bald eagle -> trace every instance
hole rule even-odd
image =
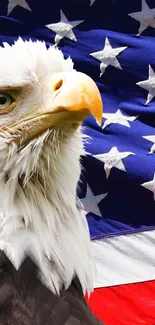
[[[23,41],[20,37],[12,46],[6,43],[0,49],[0,202],[0,324],[19,325],[88,325],[100,323],[90,311],[84,300],[85,293],[93,291],[93,265],[88,227],[84,216],[76,205],[76,191],[80,173],[80,156],[84,153],[81,128],[81,121],[90,114],[94,116],[97,122],[101,124],[102,112],[102,103],[98,88],[90,77],[75,70],[71,58],[65,59],[61,51],[55,47],[47,48],[44,42]]]

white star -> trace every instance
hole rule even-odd
[[[145,89],[149,91],[148,95],[145,105],[146,105],[152,100],[155,95],[155,74],[151,66],[149,64],[149,78],[147,80],[141,81],[137,83],[136,84]]]
[[[26,9],[31,11],[31,9],[27,3],[26,0],[8,0],[8,4],[7,15],[9,15],[13,9],[17,6],[20,6]]]
[[[106,120],[102,128],[103,129],[105,129],[108,125],[116,123],[130,128],[130,125],[128,121],[133,121],[139,116],[129,116],[123,115],[119,109],[118,109],[116,113],[104,113],[103,116]]]
[[[94,195],[94,194],[88,184],[87,183],[87,187],[86,196],[80,200],[87,214],[90,213],[92,213],[100,217],[102,217],[102,215],[98,206],[99,203],[106,197],[108,193],[106,193],[98,195]]]
[[[150,181],[146,182],[140,185],[142,186],[149,190],[153,192],[153,196],[155,201],[155,173],[152,181]]]
[[[108,153],[98,154],[93,156],[99,160],[104,163],[104,169],[106,174],[106,178],[108,178],[110,174],[112,168],[114,167],[125,172],[126,172],[126,170],[124,165],[122,161],[122,160],[130,155],[134,155],[134,153],[130,152],[119,152],[117,149],[117,147],[112,147],[112,148]]]
[[[104,72],[106,68],[110,65],[116,68],[121,69],[123,69],[122,68],[116,57],[116,56],[127,48],[128,47],[112,48],[112,47],[107,37],[106,37],[105,41],[105,45],[103,49],[103,50],[89,54],[101,62],[100,67],[101,72],[100,74],[100,78]]]
[[[153,142],[153,144],[151,148],[149,153],[151,154],[151,153],[155,152],[155,135],[152,135],[148,136],[143,136],[143,138],[149,141]]]
[[[151,9],[150,8],[147,4],[145,0],[142,0],[142,9],[141,11],[128,14],[131,17],[136,20],[140,22],[139,33],[138,35],[140,35],[143,31],[149,27],[151,27],[155,28],[155,8]]]
[[[94,3],[95,3],[96,0],[90,0],[90,6]]]
[[[46,25],[46,27],[50,29],[51,30],[56,33],[55,39],[55,43],[58,44],[59,44],[60,40],[64,38],[65,37],[73,41],[77,42],[76,36],[75,35],[72,30],[73,28],[77,26],[81,23],[83,22],[83,20],[79,21],[68,21],[68,20],[62,10],[60,10],[60,22]]]

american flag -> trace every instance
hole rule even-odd
[[[98,126],[92,117],[87,118],[83,125],[83,132],[89,136],[85,144],[87,155],[80,159],[83,166],[78,188],[78,196],[87,214],[87,218],[91,235],[95,266],[95,291],[89,302],[92,309],[100,319],[108,325],[155,325],[155,128],[155,12],[155,0],[149,0],[59,0],[55,1],[47,0],[0,0],[0,46],[4,41],[12,43],[20,36],[24,39],[45,40],[47,45],[55,44],[62,50],[66,57],[71,56],[75,64],[76,69],[86,73],[95,80],[100,90],[104,104],[104,110],[102,126]]]

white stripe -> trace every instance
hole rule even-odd
[[[155,279],[155,230],[151,231],[147,231],[139,233],[122,236],[114,237],[93,241],[92,240],[93,253],[95,261],[95,287],[103,287],[123,284],[141,282]]]

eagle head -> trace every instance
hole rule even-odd
[[[68,288],[74,276],[78,277],[84,292],[92,287],[92,264],[89,234],[85,220],[76,205],[76,188],[80,173],[80,165],[79,160],[83,150],[80,128],[81,121],[90,114],[94,116],[97,122],[101,124],[102,114],[102,104],[100,95],[97,87],[91,78],[82,73],[76,71],[70,58],[65,60],[61,51],[54,46],[47,48],[44,42],[24,41],[20,38],[12,46],[6,43],[0,49],[0,161],[0,247],[18,270],[24,258],[29,254],[38,266],[38,271],[42,281],[54,292],[59,292],[62,287]]]

